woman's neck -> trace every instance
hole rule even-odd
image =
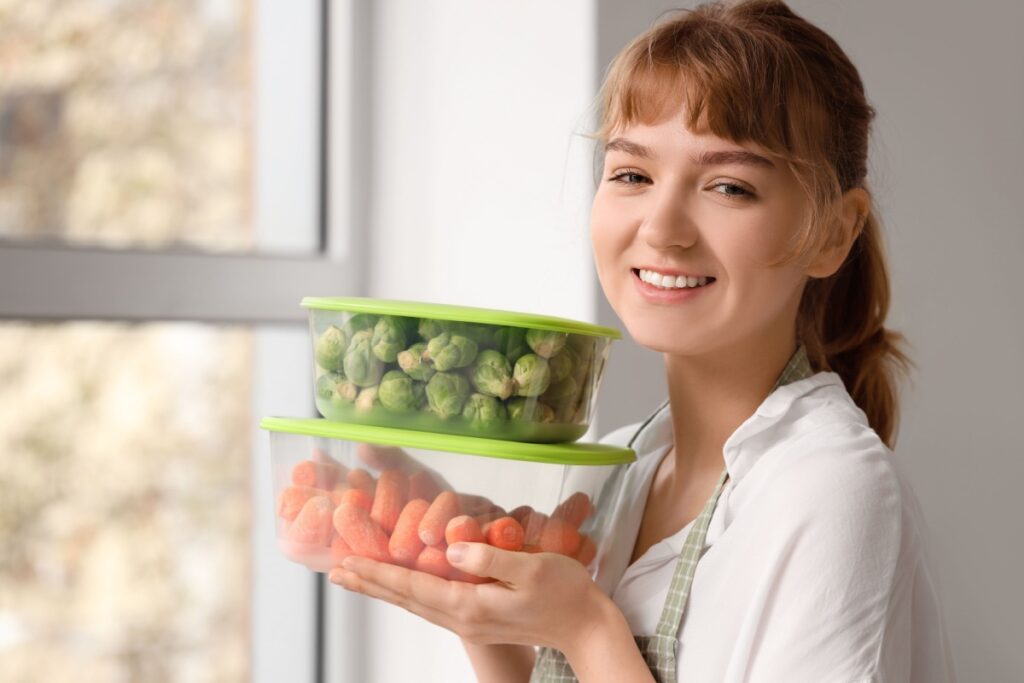
[[[674,435],[674,464],[675,478],[684,479],[709,469],[720,471],[724,465],[723,448],[728,438],[750,416],[765,399],[796,348],[796,334],[791,329],[789,334],[778,334],[769,339],[756,338],[697,357],[664,354]]]

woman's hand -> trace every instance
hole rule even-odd
[[[468,642],[478,644],[505,643],[553,647],[567,653],[578,650],[606,617],[611,602],[596,586],[583,566],[575,560],[555,553],[532,553],[506,551],[483,543],[456,543],[448,548],[447,559],[453,567],[474,575],[495,578],[496,582],[480,584],[446,580],[429,574],[356,556],[349,557],[328,575],[331,581],[349,590],[387,601],[455,633]]]

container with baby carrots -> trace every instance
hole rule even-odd
[[[349,297],[306,297],[301,305],[309,310],[313,347],[315,400],[320,415],[334,421],[518,441],[545,443],[574,441],[586,433],[596,405],[596,397],[612,341],[621,338],[619,330],[563,318],[499,310],[430,303]]]
[[[636,458],[633,450],[600,444],[574,443],[546,444],[507,441],[316,419],[269,418],[262,420],[261,427],[270,432],[277,540],[284,556],[317,572],[327,572],[352,553],[458,580],[481,581],[449,566],[445,558],[446,545],[460,541],[485,542],[510,551],[559,553],[578,560],[593,571],[605,548],[610,521],[604,512],[620,491],[626,466]]]

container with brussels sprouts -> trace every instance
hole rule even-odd
[[[306,298],[301,304],[309,310],[313,345],[315,401],[319,412],[328,420],[526,442],[551,443],[575,441],[586,432],[592,416],[602,373],[613,340],[622,338],[617,330],[562,318],[496,310],[423,303],[356,298]]]

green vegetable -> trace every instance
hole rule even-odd
[[[427,319],[420,319],[418,326],[418,333],[423,340],[428,341],[446,332],[450,332],[453,326],[452,322]]]
[[[427,382],[436,371],[428,362],[424,361],[422,357],[427,347],[427,342],[418,342],[407,349],[397,354],[397,361],[400,368],[413,379]]]
[[[331,325],[323,332],[317,340],[315,348],[315,357],[317,365],[326,370],[337,372],[343,369],[344,356],[349,340],[348,336],[338,327]]]
[[[367,387],[378,384],[384,371],[384,364],[373,354],[372,345],[373,332],[369,330],[361,330],[352,337],[344,359],[344,370],[347,377],[357,385],[361,387]]]
[[[579,389],[578,385],[573,377],[567,377],[558,382],[553,382],[542,396],[546,402],[552,405],[556,405],[567,400],[571,400],[577,396]]]
[[[530,399],[521,397],[516,397],[508,400],[507,407],[509,419],[524,421],[533,421],[545,423],[549,423],[554,422],[555,418],[554,410],[549,406],[539,401],[534,401]]]
[[[406,324],[399,318],[392,316],[382,316],[377,322],[373,330],[372,345],[372,351],[379,360],[390,363],[395,361],[398,353],[406,347]]]
[[[556,332],[534,329],[529,329],[526,333],[526,342],[535,353],[544,358],[549,358],[556,354],[563,349],[567,341],[568,333]]]
[[[425,384],[414,380],[401,370],[391,370],[384,375],[379,386],[377,397],[381,405],[390,410],[397,412],[409,412],[419,409],[425,398]]]
[[[358,411],[363,412],[371,411],[377,402],[378,394],[378,386],[374,385],[362,389],[359,393],[355,400],[355,406]]]
[[[546,391],[550,383],[550,367],[547,360],[535,354],[526,354],[516,361],[513,371],[513,378],[515,382],[516,388],[514,393],[518,396],[529,397],[538,396]]]
[[[526,330],[522,328],[512,327],[503,327],[498,330],[495,337],[496,350],[506,356],[512,364],[522,356],[530,352],[530,349],[525,340]]]
[[[572,347],[566,346],[561,351],[550,358],[549,363],[551,368],[552,382],[558,382],[570,376],[578,364],[578,354]]]
[[[467,401],[462,413],[463,417],[470,421],[471,426],[481,429],[491,428],[501,421],[507,419],[508,415],[506,407],[496,398],[479,393],[472,393]]]
[[[365,330],[373,330],[377,321],[377,316],[372,314],[364,313],[358,313],[350,317],[344,324],[342,328],[349,340],[358,332]]]
[[[426,351],[423,355],[423,359],[432,362],[434,369],[440,372],[465,367],[471,364],[476,357],[478,348],[474,341],[464,336],[446,332],[432,339],[428,342]]]
[[[426,388],[426,393],[430,409],[438,416],[443,419],[447,419],[452,416],[460,414],[470,392],[469,382],[461,374],[444,372],[437,372],[429,381]]]
[[[327,372],[320,376],[316,381],[316,393],[318,397],[326,400],[331,398],[335,393],[337,385],[341,383],[345,379],[342,374],[333,372]]]
[[[512,365],[506,357],[497,351],[493,350],[483,350],[479,354],[472,368],[471,379],[473,384],[480,393],[505,400],[512,394],[515,388],[515,384],[512,378]]]

